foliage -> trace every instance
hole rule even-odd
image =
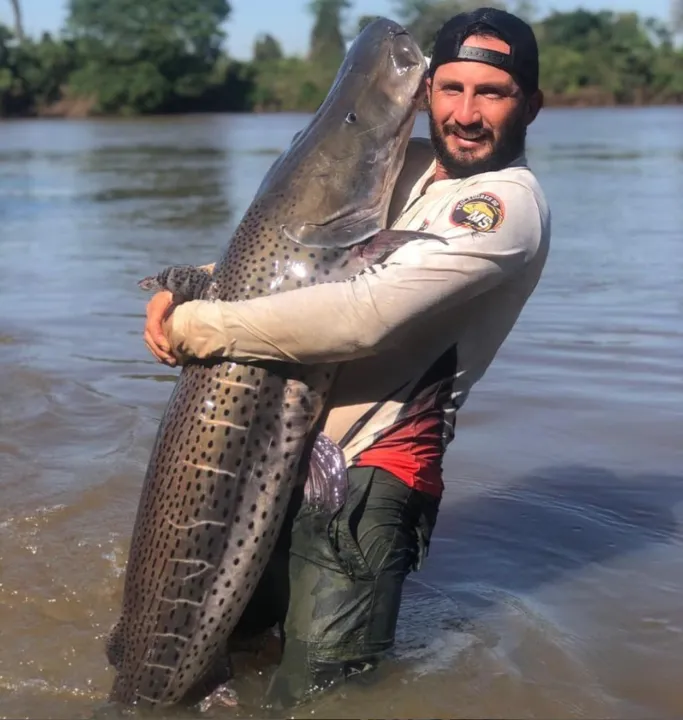
[[[0,26],[0,116],[5,116],[30,114],[35,107],[48,105],[59,100],[70,77],[79,65],[80,58],[74,44],[70,42],[55,40],[46,32],[38,42],[30,39],[17,43],[9,29]]]
[[[398,18],[416,39],[425,53],[430,56],[437,32],[444,23],[455,14],[475,9],[482,6],[482,2],[478,0],[393,0]],[[500,0],[487,0],[485,5],[489,7],[505,7]]]
[[[358,20],[356,24],[355,31],[349,39],[353,39],[356,35],[360,34],[363,29],[369,24],[380,16],[374,15],[362,15]]]
[[[310,37],[310,46],[308,58],[311,62],[327,69],[332,72],[332,79],[345,55],[345,43],[342,31],[342,13],[351,6],[350,0],[310,0],[308,7],[314,18],[314,21]]]
[[[231,11],[227,0],[193,0],[192,4],[172,0],[148,0],[142,3],[137,0],[71,0],[67,30],[84,50],[85,64],[73,75],[72,84],[77,93],[97,96],[99,110],[106,112],[143,113],[167,109],[181,98],[193,99],[208,90],[210,74],[220,54],[220,48],[224,35],[220,27]]]
[[[304,59],[291,57],[260,64],[256,67],[254,87],[251,96],[251,108],[257,111],[314,111],[325,97],[330,84],[324,70]]]
[[[680,77],[683,70],[683,52],[674,50],[672,34],[667,27],[652,19],[641,20],[635,13],[593,12],[580,9],[569,13],[554,12],[535,26],[541,53],[541,85],[549,94],[577,100],[591,98],[612,103],[683,102]]]
[[[253,55],[253,62],[256,64],[281,60],[283,56],[281,45],[274,37],[269,34],[261,34],[256,40],[254,44]]]
[[[308,7],[312,17],[309,51],[305,57],[285,56],[277,37],[264,33],[255,40],[252,60],[238,63],[226,54],[222,27],[231,10],[228,0],[194,0],[191,4],[174,0],[71,0],[67,26],[59,37],[18,38],[15,32],[0,25],[0,116],[21,116],[53,112],[67,103],[91,99],[90,111],[112,114],[218,111],[312,111],[323,101],[343,57],[346,40],[353,39],[374,16],[347,17],[351,0],[310,0]],[[665,23],[631,13],[578,9],[571,12],[553,12],[537,20],[535,0],[510,0],[509,8],[533,22],[541,53],[541,82],[549,104],[626,104],[683,102],[683,50],[676,43],[676,33],[683,32],[683,0],[672,0],[672,23]],[[454,13],[480,5],[476,0],[394,0],[395,17],[415,35],[427,55],[439,26]],[[488,0],[490,6],[504,1]]]

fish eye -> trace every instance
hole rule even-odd
[[[346,116],[345,120],[347,123],[352,124],[356,122],[357,118],[356,114],[353,112],[349,112]]]

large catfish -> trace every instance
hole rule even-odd
[[[117,672],[110,699],[122,704],[167,705],[187,702],[223,659],[228,640],[271,555],[293,489],[302,470],[300,464],[333,380],[334,367],[273,363],[241,365],[225,360],[192,361],[184,366],[161,421],[144,482],[129,554],[121,616],[108,639],[108,655]],[[366,27],[351,46],[328,95],[308,125],[271,168],[212,274],[178,269],[159,275],[160,284],[188,297],[237,301],[317,283],[343,280],[404,242],[385,231],[390,200],[421,99],[426,62],[417,44],[401,26],[382,17]]]

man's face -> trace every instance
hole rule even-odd
[[[526,98],[511,75],[505,71],[487,64],[468,61],[456,61],[439,66],[429,84],[429,115],[432,141],[437,159],[437,179],[466,177],[483,172],[500,169],[508,164],[523,152],[527,127],[534,119],[540,107],[540,97]],[[471,36],[462,44],[509,53],[510,47],[498,38]]]

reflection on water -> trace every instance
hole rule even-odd
[[[199,147],[177,151],[172,147],[158,147],[146,145],[122,149],[108,148],[87,153],[78,167],[98,189],[89,196],[90,201],[110,203],[109,212],[116,215],[117,220],[138,227],[162,227],[167,225],[192,229],[229,225],[232,220],[232,210],[224,185],[224,173],[229,166],[231,156],[226,151],[208,147]]]
[[[543,280],[502,352],[465,407],[445,468],[447,491],[426,567],[407,581],[395,654],[369,685],[341,688],[300,711],[300,717],[662,717],[683,714],[680,686],[683,581],[681,520],[683,513],[682,373],[683,181],[683,110],[545,110],[529,132],[529,159],[545,187],[553,209],[553,245]],[[169,263],[211,263],[226,243],[269,166],[307,119],[301,115],[211,116],[146,120],[5,123],[0,141],[0,369],[0,634],[0,717],[88,717],[104,701],[112,678],[101,643],[119,608],[126,552],[142,479],[158,422],[177,373],[151,360],[140,339],[146,296],[136,281]],[[256,706],[270,667],[256,664],[239,678],[240,716],[261,716]]]

